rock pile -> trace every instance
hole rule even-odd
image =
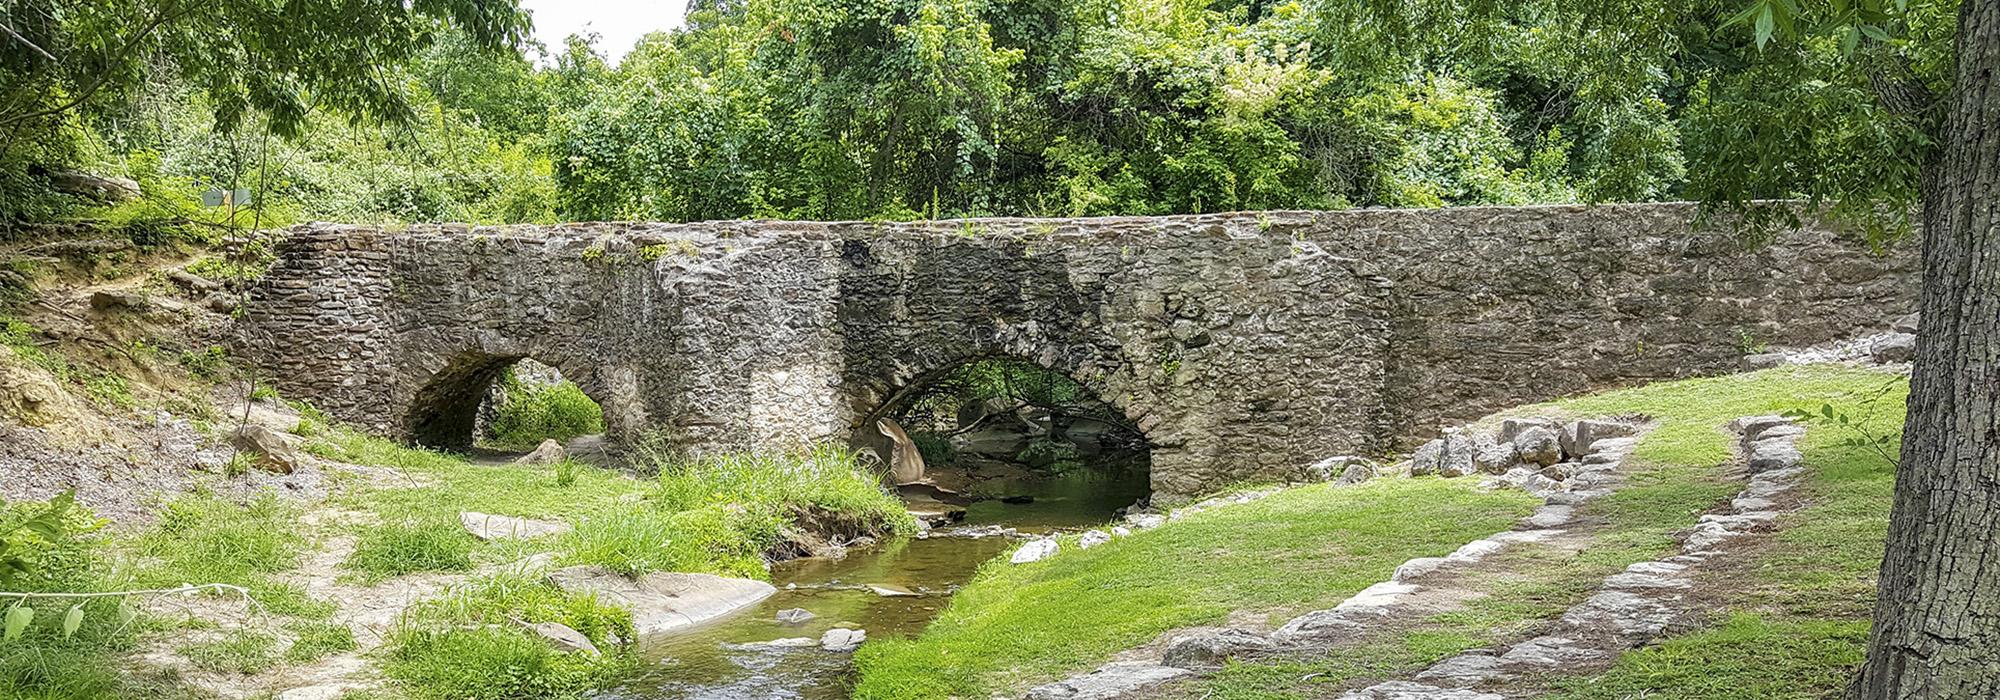
[[[1538,474],[1559,482],[1579,471],[1579,465],[1606,451],[1606,446],[1598,444],[1606,439],[1628,438],[1638,431],[1635,423],[1597,420],[1582,420],[1564,423],[1548,418],[1508,418],[1503,421],[1497,433],[1491,436],[1470,427],[1447,430],[1444,436],[1420,446],[1410,461],[1411,475],[1438,475],[1453,477],[1479,473],[1502,475],[1519,470],[1526,470],[1514,480],[1524,480],[1528,474]]]

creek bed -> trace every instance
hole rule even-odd
[[[628,700],[740,700],[765,699],[834,700],[847,697],[851,679],[851,654],[822,651],[816,640],[834,627],[864,629],[871,639],[918,634],[947,604],[951,593],[970,579],[982,563],[1010,550],[1016,542],[1003,536],[974,537],[935,535],[925,538],[906,538],[852,551],[843,559],[803,559],[774,565],[771,580],[780,590],[763,602],[698,629],[642,640],[640,671],[604,697]],[[994,485],[1014,495],[1033,496],[1033,503],[1015,504],[984,500],[969,506],[965,523],[941,531],[997,525],[1035,534],[1100,525],[1112,518],[1115,511],[1148,493],[1147,474],[1143,469],[1079,469],[1058,478],[1025,480]],[[798,625],[778,622],[776,612],[792,608],[805,609],[816,616]],[[754,644],[788,638],[813,638],[812,646],[772,648]],[[873,585],[893,586],[919,595],[886,597],[869,588]]]

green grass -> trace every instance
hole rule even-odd
[[[577,698],[625,671],[632,661],[630,652],[611,644],[612,638],[633,639],[630,613],[587,596],[564,592],[533,576],[508,572],[460,585],[444,596],[408,609],[391,635],[383,670],[413,697],[458,700],[510,700],[516,698]],[[590,637],[605,653],[597,657],[556,651],[546,642],[519,629],[515,622],[560,622]]]
[[[228,634],[218,640],[193,644],[182,647],[179,652],[197,668],[210,672],[252,675],[267,671],[276,666],[279,660],[276,650],[277,640],[268,634],[240,630]]]
[[[342,624],[322,622],[301,622],[290,625],[285,628],[293,641],[282,656],[286,662],[294,664],[309,663],[324,657],[357,649],[358,645],[351,629]]]
[[[1608,673],[1564,679],[1556,692],[1546,697],[1567,700],[1619,700],[1654,697],[1682,699],[1708,698],[1738,700],[1816,700],[1829,697],[1848,682],[1853,668],[1862,661],[1869,628],[1866,620],[1773,620],[1752,614],[1737,614],[1720,625],[1623,655]]]
[[[1674,552],[1673,533],[1692,524],[1698,515],[1741,490],[1741,483],[1725,479],[1721,467],[1731,458],[1730,439],[1722,424],[1738,416],[1816,409],[1825,402],[1849,412],[1895,378],[1883,373],[1843,367],[1781,368],[1743,375],[1669,382],[1516,409],[1506,414],[1590,416],[1644,413],[1660,422],[1634,451],[1636,471],[1621,491],[1582,508],[1580,517],[1602,521],[1593,543],[1573,555],[1536,547],[1517,547],[1492,560],[1506,569],[1477,583],[1492,594],[1435,619],[1418,631],[1318,657],[1279,664],[1237,664],[1198,684],[1189,694],[1226,700],[1312,697],[1326,692],[1325,686],[1406,674],[1462,650],[1499,644],[1528,633],[1537,622],[1554,616],[1595,591],[1604,577],[1631,563]],[[1841,439],[1830,426],[1812,426],[1806,444],[1819,501],[1775,539],[1787,545],[1763,558],[1753,582],[1732,582],[1763,608],[1845,612],[1833,619],[1775,619],[1741,624],[1729,634],[1740,636],[1763,630],[1772,649],[1803,649],[1793,642],[1823,642],[1828,629],[1860,619],[1873,592],[1872,570],[1879,561],[1891,480],[1887,465],[1825,448]],[[1878,425],[1891,428],[1900,417],[1900,395],[1891,395],[1876,411]],[[1660,697],[1768,697],[1763,695],[1702,695],[1692,687],[1679,694],[1655,688]],[[1636,661],[1636,669],[1695,657],[1678,654]],[[1413,644],[1420,637],[1460,640],[1457,645]],[[1576,694],[1576,698],[1633,698],[1645,694]],[[1787,675],[1812,686],[1813,673]]]
[[[455,514],[437,513],[429,516],[376,524],[366,527],[357,542],[355,552],[343,563],[346,567],[361,574],[362,580],[377,581],[410,573],[438,571],[464,571],[473,568],[472,553],[476,540],[461,528]]]
[[[157,525],[138,536],[132,545],[140,560],[133,573],[136,586],[149,588],[178,586],[184,583],[222,583],[245,587],[256,601],[273,614],[322,619],[332,613],[332,604],[311,599],[296,586],[278,581],[273,575],[298,566],[307,544],[297,524],[298,506],[268,494],[240,504],[208,493],[194,493],[171,502],[162,510]]]
[[[854,696],[862,699],[977,697],[1095,665],[1114,652],[1142,644],[1169,629],[1221,622],[1234,610],[1256,611],[1273,619],[1330,605],[1390,575],[1395,567],[1411,557],[1442,555],[1471,540],[1504,530],[1533,509],[1534,499],[1520,492],[1478,492],[1470,479],[1384,479],[1345,489],[1324,485],[1291,490],[1254,503],[1210,511],[1086,551],[1069,548],[1052,559],[1024,566],[990,561],[919,638],[873,641],[856,657],[860,675]]]

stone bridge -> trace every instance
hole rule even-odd
[[[1151,218],[993,219],[907,223],[735,222],[484,227],[307,225],[292,229],[271,272],[250,294],[238,329],[241,346],[288,397],[304,399],[343,420],[430,445],[465,446],[486,387],[509,364],[526,357],[557,367],[602,405],[613,441],[652,440],[693,451],[792,447],[851,436],[930,378],[974,359],[1012,356],[1064,371],[1125,413],[1153,445],[1153,489],[1167,501],[1231,482],[1284,477],[1328,455],[1390,451],[1404,439],[1505,406],[1610,386],[1733,370],[1762,345],[1803,346],[1879,330],[1914,308],[1917,269],[1910,244],[1876,252],[1815,225],[1751,245],[1729,230],[1694,230],[1690,204],[1216,214]]]

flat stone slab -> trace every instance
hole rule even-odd
[[[1105,665],[1090,673],[1034,688],[1026,696],[1027,700],[1114,700],[1118,698],[1143,697],[1140,692],[1167,682],[1194,674],[1190,670],[1142,662],[1119,662]]]
[[[1405,681],[1394,681],[1379,684],[1341,696],[1341,700],[1506,700],[1503,696],[1495,694],[1462,689],[1451,689]]]
[[[461,513],[460,520],[463,527],[470,533],[481,540],[490,541],[502,539],[529,539],[566,533],[572,529],[568,523],[521,518],[467,511]]]
[[[550,582],[565,591],[596,594],[600,599],[628,608],[633,614],[635,631],[641,634],[668,632],[694,626],[758,603],[776,592],[775,587],[766,582],[707,574],[658,572],[634,579],[598,566],[571,566],[549,574]]]

